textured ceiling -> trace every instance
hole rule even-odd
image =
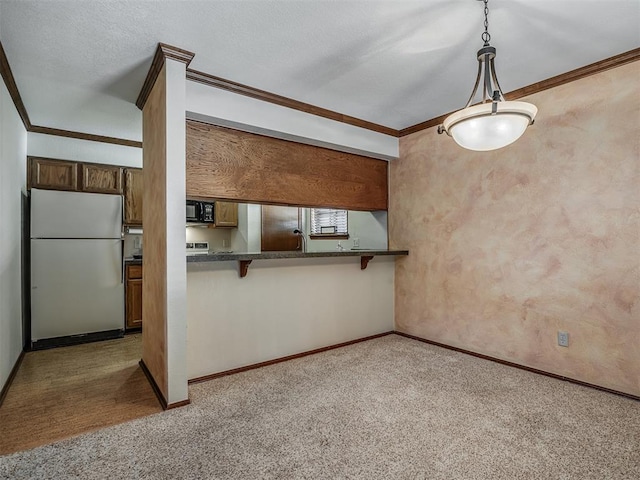
[[[134,104],[159,41],[196,53],[191,68],[390,127],[401,129],[462,107],[476,78],[476,51],[483,45],[480,36],[483,28],[482,3],[476,0],[372,1],[273,0],[253,1],[110,1],[0,0],[0,36],[32,124],[134,139],[141,138],[141,116]],[[640,46],[640,0],[490,0],[490,33],[498,54],[495,62],[503,91],[510,91]]]

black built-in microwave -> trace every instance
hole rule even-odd
[[[190,200],[186,200],[186,222],[193,223],[215,223],[215,211],[213,202],[206,202]]]

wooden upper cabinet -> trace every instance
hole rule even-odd
[[[28,157],[28,167],[29,173],[28,177],[29,183],[28,188],[34,188],[74,191],[78,190],[78,163],[76,162],[36,157]]]
[[[37,157],[28,157],[28,189],[32,188],[112,194],[122,194],[122,167],[113,165],[96,164]]]
[[[88,164],[84,163],[79,165],[81,173],[79,190],[86,192],[113,194],[122,194],[122,168],[118,166],[97,164]]]
[[[124,223],[130,225],[142,225],[143,186],[143,170],[136,168],[126,168],[124,171],[125,182],[124,180]]]
[[[227,202],[215,201],[215,227],[238,227],[238,204],[233,202]]]

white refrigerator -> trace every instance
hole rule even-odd
[[[122,336],[124,329],[124,290],[122,240],[122,196],[114,195],[31,189],[31,336],[32,348],[43,348]]]

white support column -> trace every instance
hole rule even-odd
[[[166,204],[166,307],[167,321],[166,325],[168,384],[168,394],[167,403],[171,405],[188,399],[186,351],[187,347],[186,296],[186,268],[185,245],[186,240],[185,221],[185,201],[186,133],[185,128],[186,64],[167,57],[165,61],[166,87]]]

